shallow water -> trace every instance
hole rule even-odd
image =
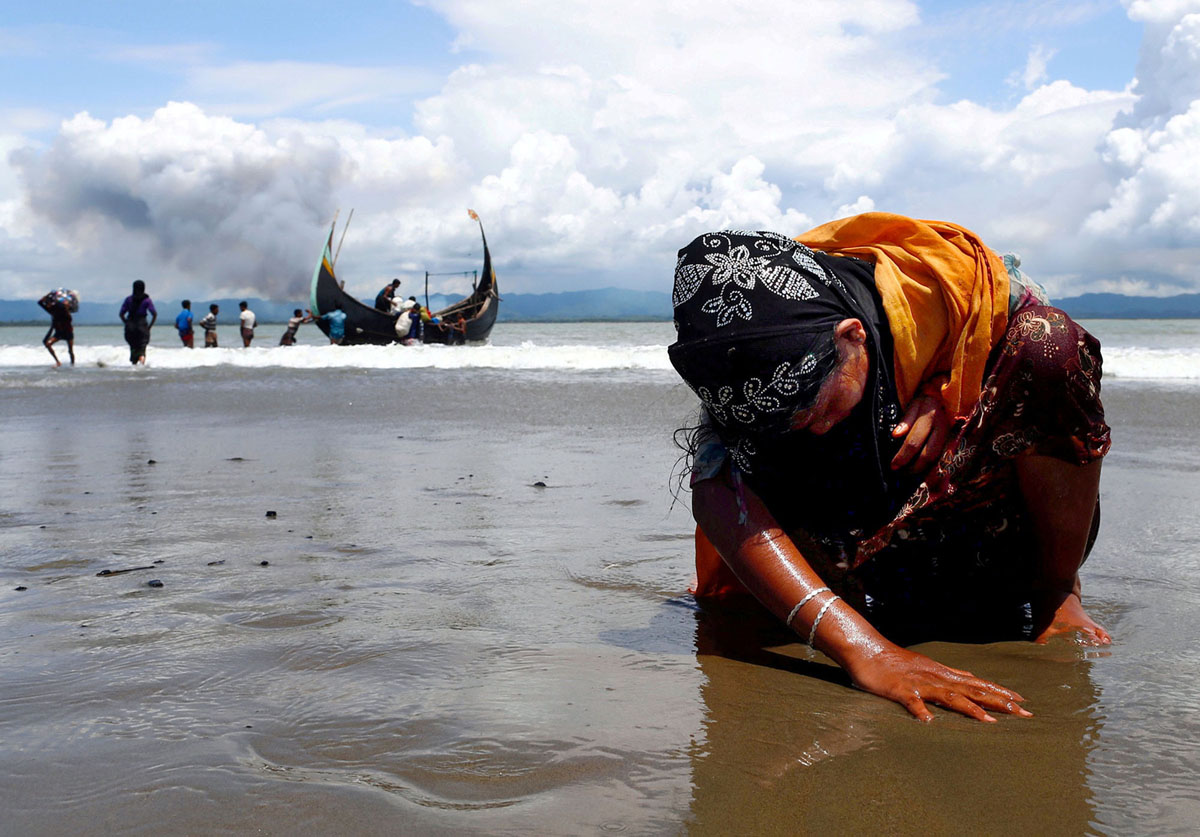
[[[1200,814],[1195,745],[1200,726],[1193,616],[1200,604],[1199,447],[1195,440],[1200,391],[1189,385],[1112,380],[1104,391],[1115,443],[1103,476],[1104,529],[1083,577],[1088,604],[1118,640],[1106,651],[1017,643],[921,646],[927,654],[1018,689],[1037,716],[987,726],[941,713],[933,725],[916,724],[900,708],[848,688],[839,671],[754,618],[700,614],[683,592],[692,572],[687,504],[671,507],[672,429],[686,422],[693,399],[666,371],[484,368],[152,368],[11,371],[0,404],[0,659],[0,809],[5,833],[198,832],[485,833],[841,833],[871,829],[936,832],[1186,833]],[[151,567],[104,577],[101,570]]]

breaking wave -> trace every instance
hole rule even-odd
[[[485,345],[464,347],[428,346],[325,346],[302,345],[288,347],[189,349],[178,347],[149,347],[148,366],[160,369],[209,368],[214,367],[316,369],[356,368],[361,369],[455,369],[470,368],[524,370],[671,370],[665,345],[540,345],[530,340],[514,346]],[[124,345],[76,346],[77,365],[84,367],[130,368],[128,347]],[[47,367],[51,361],[44,347],[35,346],[0,346],[0,368]],[[55,347],[65,361],[65,347]]]
[[[461,347],[429,346],[333,346],[311,342],[290,347],[268,346],[188,350],[176,345],[150,345],[149,367],[164,370],[233,368],[244,369],[474,369],[602,372],[606,370],[655,373],[671,373],[666,344],[672,336],[665,330],[647,333],[637,328],[596,330],[540,336],[522,340],[511,335],[505,343]],[[1142,335],[1127,334],[1126,341],[1107,339],[1103,348],[1105,380],[1200,381],[1200,336],[1188,334],[1172,338],[1175,344],[1149,347],[1140,344]],[[50,358],[38,341],[40,334],[18,344],[0,342],[0,370],[17,373],[50,366]],[[84,369],[131,370],[126,344],[100,342],[76,346],[77,363]],[[65,347],[60,344],[59,353],[65,360]],[[2,335],[12,341],[15,334]]]

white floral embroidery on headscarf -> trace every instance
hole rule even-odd
[[[820,277],[827,284],[836,281],[815,261],[810,249],[776,233],[749,233],[738,231],[724,231],[704,237],[704,243],[715,251],[704,255],[707,264],[685,263],[681,254],[676,266],[673,306],[677,307],[685,303],[698,293],[707,279],[714,294],[703,303],[700,310],[715,315],[718,328],[731,324],[735,317],[748,321],[753,318],[753,307],[743,291],[753,291],[759,282],[780,297],[789,300],[807,300],[819,296],[804,274],[781,264],[772,264],[773,259],[783,253],[790,252],[794,263],[810,274]],[[730,237],[735,235],[750,235],[758,237],[754,241],[755,255],[746,244],[732,245]]]

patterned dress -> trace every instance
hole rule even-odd
[[[1100,398],[1101,360],[1099,341],[1061,311],[1028,297],[1010,319],[1006,333],[992,354],[980,399],[966,420],[956,425],[942,457],[915,487],[897,481],[888,487],[896,511],[882,525],[853,530],[823,529],[819,518],[796,513],[795,505],[804,503],[801,488],[790,497],[769,485],[753,486],[775,516],[802,546],[806,558],[830,585],[892,639],[908,642],[933,637],[981,641],[1031,635],[1030,585],[1036,548],[1016,480],[1015,458],[1029,451],[1083,466],[1104,456],[1111,444]],[[693,468],[693,482],[717,475],[727,458],[719,440],[711,433],[701,440]],[[707,591],[735,591],[740,587],[726,566],[703,562],[698,549],[698,597]],[[793,463],[792,482],[801,486],[809,477],[802,463]],[[843,487],[841,496],[848,508],[855,506],[855,497]]]

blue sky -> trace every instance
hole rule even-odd
[[[479,254],[464,210],[471,205],[485,218],[503,287],[529,293],[605,286],[668,289],[675,250],[708,228],[757,226],[795,234],[837,215],[874,209],[955,220],[974,228],[998,249],[1020,251],[1029,270],[1060,295],[1099,290],[1165,294],[1199,289],[1192,267],[1200,250],[1200,81],[1200,0],[939,0],[653,1],[428,0],[339,6],[313,2],[67,3],[9,4],[0,24],[0,229],[10,260],[0,271],[0,298],[36,296],[48,285],[79,287],[89,299],[118,298],[132,273],[156,284],[161,295],[301,296],[324,228],[335,209],[357,208],[342,260],[342,273],[367,290],[388,276],[473,266]]]
[[[980,10],[1000,9],[1000,3],[967,3],[950,0],[937,0],[920,4],[922,19],[926,22],[931,40],[930,49],[940,50],[947,76],[938,86],[946,100],[965,99],[996,104],[1011,100],[1021,92],[1011,82],[1012,73],[1024,66],[1030,53],[1040,45],[1054,53],[1048,62],[1048,73],[1086,89],[1121,89],[1134,75],[1143,26],[1131,20],[1119,2],[1062,4],[1044,3],[1004,3],[1012,12],[980,14]],[[941,30],[964,33],[964,37],[939,38],[937,33]]]
[[[334,9],[327,3],[304,2],[194,3],[129,2],[111,3],[54,2],[11,5],[4,17],[5,49],[0,55],[0,68],[5,78],[22,80],[6,91],[5,106],[44,109],[61,116],[85,110],[102,119],[152,111],[168,100],[189,96],[188,68],[230,62],[299,61],[361,67],[403,67],[415,76],[410,95],[402,99],[329,109],[296,107],[288,115],[354,118],[367,124],[411,129],[411,101],[436,92],[443,78],[461,64],[487,57],[473,50],[456,48],[456,30],[431,8],[402,2],[360,4]],[[999,34],[995,22],[1002,4],[933,0],[919,3],[926,48],[937,53],[946,75],[938,86],[942,99],[1002,103],[1017,95],[1010,78],[1039,43],[1055,53],[1048,63],[1056,76],[1086,88],[1121,88],[1133,77],[1142,27],[1130,19],[1119,2],[1083,3],[1068,14],[1068,4],[1040,3],[1008,4],[1020,18],[1007,21]]]
[[[240,62],[292,61],[365,68],[384,67],[407,70],[413,78],[403,98],[329,110],[300,106],[288,110],[290,116],[327,118],[331,114],[380,126],[408,124],[413,97],[436,93],[442,79],[467,57],[454,50],[455,31],[430,9],[403,3],[385,3],[337,8],[327,3],[300,2],[194,3],[129,2],[109,3],[54,2],[17,4],[6,13],[0,67],[5,78],[22,80],[6,90],[4,106],[46,110],[61,118],[83,110],[107,120],[129,114],[148,115],[169,100],[216,94],[195,89],[193,78],[198,69]]]

